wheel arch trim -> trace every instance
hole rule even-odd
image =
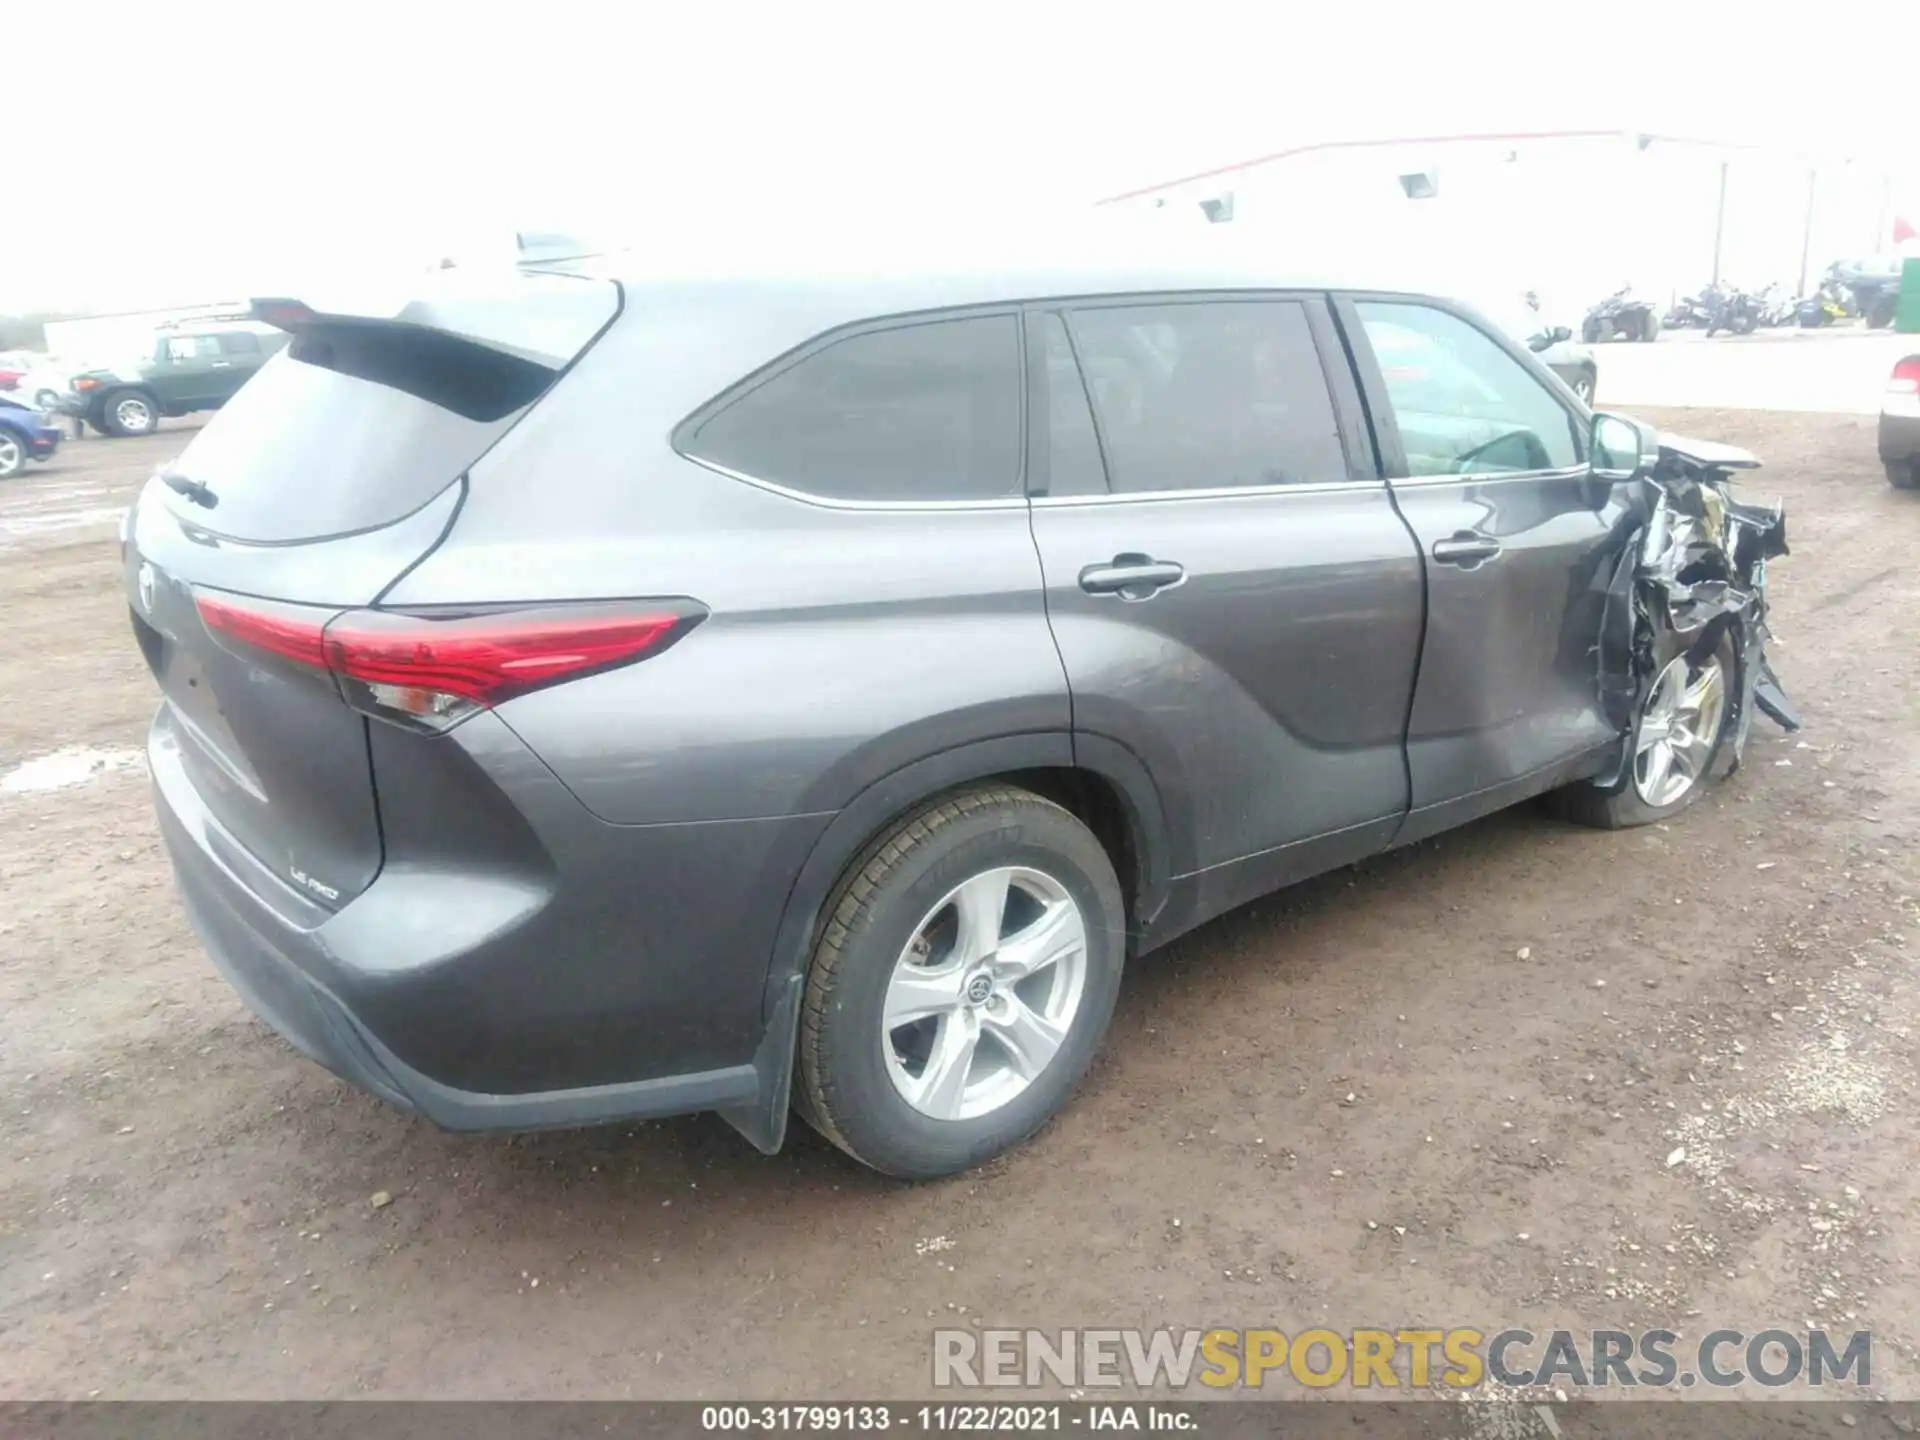
[[[1133,900],[1136,923],[1143,926],[1166,902],[1171,877],[1166,825],[1158,791],[1143,763],[1115,741],[1046,730],[971,742],[910,763],[870,782],[835,817],[817,839],[786,897],[769,962],[763,1000],[765,1031],[752,1063],[759,1080],[755,1101],[718,1112],[763,1153],[775,1153],[782,1144],[788,1116],[800,1004],[811,945],[825,905],[848,865],[889,822],[944,792],[998,776],[1037,770],[1084,771],[1109,784],[1121,799],[1137,868]]]

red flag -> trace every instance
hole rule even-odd
[[[1892,240],[1895,245],[1903,244],[1920,236],[1913,225],[1904,216],[1895,216],[1892,234]]]

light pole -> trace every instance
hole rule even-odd
[[[1807,285],[1811,238],[1813,226],[1818,175],[1818,170],[1809,168],[1808,183],[1800,264],[1798,293],[1804,296],[1807,292]]]
[[[1719,166],[1718,192],[1712,270],[1712,284],[1717,287],[1721,280],[1722,252],[1726,203],[1729,174],[1729,161],[1722,159]]]

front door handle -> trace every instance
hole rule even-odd
[[[1496,539],[1476,531],[1462,530],[1433,544],[1431,552],[1436,562],[1470,570],[1500,555],[1502,547]]]
[[[1077,583],[1084,592],[1094,595],[1113,594],[1130,601],[1145,600],[1162,589],[1179,584],[1185,577],[1184,567],[1174,562],[1156,560],[1144,554],[1122,553],[1106,563],[1089,565],[1080,572]]]

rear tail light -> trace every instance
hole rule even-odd
[[[1903,416],[1920,416],[1920,356],[1910,356],[1897,363],[1888,382],[1882,409],[1886,413]]]
[[[347,703],[367,714],[418,729],[442,732],[473,714],[538,689],[632,663],[665,650],[705,615],[704,607],[687,600],[559,606],[512,610],[411,612],[350,611],[324,621],[277,606],[200,592],[195,605],[213,635],[331,678]]]

